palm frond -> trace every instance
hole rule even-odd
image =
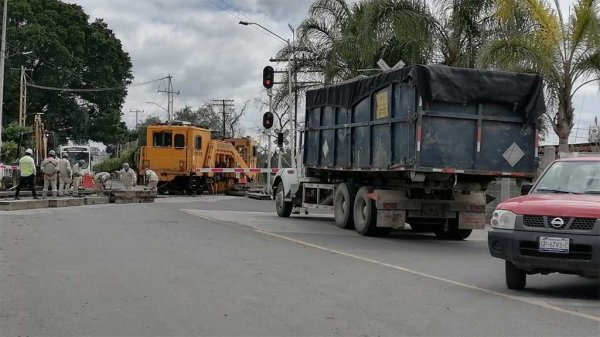
[[[582,44],[587,43],[598,45],[600,44],[600,27],[599,8],[600,0],[581,0],[576,3],[570,22],[570,44],[571,42],[573,52],[580,48]]]
[[[351,12],[345,0],[317,0],[310,6],[309,11],[309,16],[314,18],[318,17],[324,20],[330,20],[333,25],[338,25],[342,23],[346,20],[351,16]]]
[[[556,67],[556,61],[544,46],[533,43],[531,37],[513,37],[505,39],[491,41],[483,46],[479,58],[479,66],[485,68],[489,67],[502,70],[508,70],[520,72],[531,72],[532,70],[542,75],[548,82],[561,83],[561,73],[560,69]]]
[[[526,0],[532,17],[539,26],[539,29],[537,33],[537,38],[539,42],[544,44],[549,48],[555,48],[560,47],[560,43],[562,36],[559,22],[557,17],[552,9],[542,0]]]

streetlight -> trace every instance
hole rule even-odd
[[[254,22],[239,21],[239,24],[245,26],[254,25],[259,27],[269,33],[278,38],[286,43],[290,52],[288,55],[288,73],[289,99],[289,103],[288,120],[290,121],[291,153],[291,158],[292,166],[296,166],[295,153],[295,127],[291,112],[293,104],[292,87],[292,76],[291,72],[292,64],[291,54],[293,51],[292,46],[289,39],[285,39],[279,35],[270,30],[258,23]]]

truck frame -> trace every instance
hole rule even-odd
[[[513,177],[522,180],[532,179],[537,167],[537,122],[545,110],[541,77],[537,75],[475,70],[440,66],[410,66],[369,77],[361,77],[342,83],[307,92],[306,123],[300,137],[296,167],[279,171],[272,185],[278,216],[289,217],[293,210],[312,208],[333,210],[336,223],[340,228],[353,228],[362,235],[373,236],[387,235],[394,228],[403,228],[407,223],[416,231],[434,232],[439,238],[461,240],[467,238],[474,229],[485,228],[486,187],[498,177]]]

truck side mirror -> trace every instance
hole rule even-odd
[[[521,196],[529,194],[533,186],[533,184],[529,183],[523,183],[521,186]]]

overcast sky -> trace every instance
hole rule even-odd
[[[258,22],[287,39],[292,35],[287,23],[296,28],[306,16],[312,0],[102,0],[66,0],[81,5],[91,18],[103,18],[121,41],[132,59],[135,84],[163,77],[172,74],[174,89],[182,92],[175,100],[175,110],[188,105],[197,107],[214,99],[233,99],[238,107],[247,100],[265,94],[261,84],[262,69],[285,43],[259,29],[237,24],[241,20]],[[124,119],[131,128],[135,125],[135,114],[129,110],[144,109],[140,121],[151,115],[166,118],[166,112],[155,105],[146,103],[152,101],[162,106],[167,107],[166,93],[156,94],[158,89],[165,89],[166,81],[150,85],[131,88],[123,109]],[[573,136],[577,135],[579,142],[587,141],[587,127],[600,112],[600,96],[596,86],[590,85],[579,91],[574,101],[577,113],[576,126],[582,130],[573,130]],[[249,130],[260,124],[261,116],[253,105],[249,108],[242,125]],[[561,0],[564,11],[572,0]],[[550,136],[549,140],[554,141],[556,137]]]

